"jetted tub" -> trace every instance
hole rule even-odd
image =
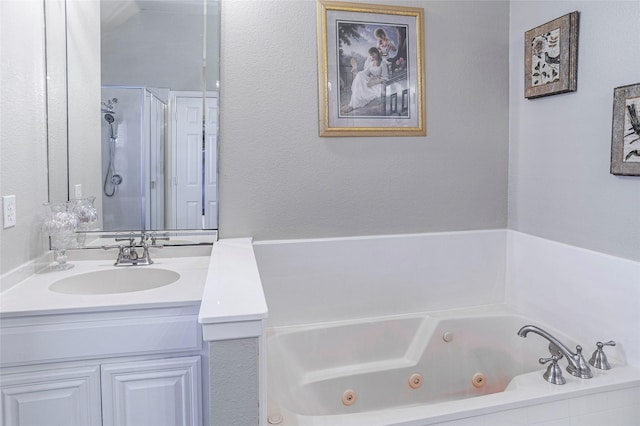
[[[261,386],[261,407],[268,406],[260,424],[331,426],[420,426],[445,423],[449,426],[501,425],[522,426],[554,421],[558,424],[583,424],[640,425],[640,371],[627,363],[626,348],[633,355],[635,334],[624,331],[609,314],[594,321],[571,291],[576,286],[566,280],[575,273],[528,270],[526,278],[520,273],[522,258],[514,236],[502,230],[367,237],[253,242],[253,249],[269,311],[266,334],[266,375]],[[567,383],[563,386],[550,384],[542,377],[547,366],[540,365],[537,359],[549,356],[548,341],[531,332],[525,339],[516,334],[526,324],[539,325],[573,349],[578,344],[583,345],[585,359],[589,359],[598,340],[617,340],[617,347],[606,347],[612,370],[593,370],[593,379],[579,379],[566,372],[567,360],[558,361]],[[594,260],[580,251],[580,262],[576,263],[574,251],[560,256],[555,244],[545,242],[545,249],[533,255],[537,266],[547,252],[580,265],[580,271]],[[551,294],[548,283],[551,278],[558,291]],[[505,301],[516,301],[519,311]],[[607,276],[595,268],[595,277]],[[534,291],[542,283],[547,291]],[[634,284],[636,274],[627,273]],[[602,320],[610,326],[602,329]]]
[[[575,347],[575,342],[555,329],[542,325],[503,306],[490,306],[481,308],[393,316],[317,324],[273,327],[267,331],[268,371],[268,423],[285,426],[324,425],[330,426],[423,425],[486,413],[490,407],[498,411],[521,406],[525,403],[553,401],[555,395],[573,392],[577,395],[602,391],[630,372],[638,383],[638,372],[618,365],[612,371],[594,370],[594,378],[587,380],[575,378],[565,371],[568,386],[550,385],[542,377],[546,367],[539,365],[538,358],[549,356],[547,341],[533,333],[522,339],[516,332],[525,324],[539,325],[570,347]],[[560,360],[564,371],[566,361]]]

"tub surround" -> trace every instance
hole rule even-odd
[[[269,326],[299,324],[465,307],[499,303],[504,302],[504,289],[507,230],[497,230],[322,239],[274,241],[258,241],[253,244],[269,309]]]
[[[579,339],[586,350],[599,341],[615,340],[618,344],[613,350],[624,355],[628,363],[640,367],[640,335],[637,328],[640,323],[640,262],[612,256],[514,231],[509,231],[507,246],[507,277],[505,287],[505,302],[516,309],[535,318],[542,318],[551,325]]]
[[[599,341],[617,340],[621,343],[608,351],[621,353],[630,364],[640,366],[640,340],[635,325],[640,322],[640,263],[552,241],[511,230],[480,231],[419,234],[338,239],[296,240],[255,242],[254,246],[264,292],[269,308],[268,326],[280,326],[460,308],[504,303],[529,316],[540,319],[560,330],[579,339],[585,349]]]
[[[640,263],[603,254],[508,230],[481,231],[333,239],[255,242],[254,246],[264,292],[269,308],[268,326],[275,328],[352,320],[418,312],[447,311],[474,306],[495,304],[512,308],[567,334],[584,347],[585,358],[589,359],[597,341],[615,340],[619,345],[606,348],[608,357],[616,360],[611,371],[594,370],[594,379],[578,379],[565,372],[567,384],[562,386],[549,384],[541,377],[546,367],[541,365],[539,371],[516,377],[505,392],[462,401],[378,411],[373,416],[354,419],[348,415],[309,420],[310,424],[339,426],[356,424],[418,426],[445,422],[451,426],[484,424],[534,425],[548,420],[564,424],[638,424],[640,389],[639,361],[640,347],[635,326],[640,310]],[[539,339],[540,351],[530,355],[537,358],[545,355],[546,341]],[[563,372],[567,362],[561,359]]]

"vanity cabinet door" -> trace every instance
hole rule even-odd
[[[128,362],[102,365],[103,426],[202,426],[201,405],[201,362],[199,356]]]
[[[0,413],[0,425],[9,426],[101,426],[100,370],[97,366],[62,369],[56,369],[4,374],[0,377],[0,386],[2,398]]]

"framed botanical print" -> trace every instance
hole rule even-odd
[[[562,93],[576,91],[577,87],[578,28],[579,13],[575,11],[525,32],[524,42],[525,46],[525,68],[524,72],[525,86],[525,97],[530,99]]]
[[[337,2],[318,0],[317,7],[318,29],[319,134],[324,136],[426,136],[426,126],[424,72],[424,11],[420,8]]]
[[[640,176],[640,83],[614,88],[611,153],[611,160],[610,173],[617,175]]]

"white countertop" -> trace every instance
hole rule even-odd
[[[178,247],[170,249],[166,248],[159,254],[155,256],[153,265],[117,267],[113,266],[114,259],[101,250],[81,250],[73,253],[69,262],[75,265],[71,270],[36,273],[14,285],[0,294],[0,317],[8,318],[24,315],[42,315],[164,307],[183,305],[200,304],[199,320],[203,325],[248,324],[263,321],[267,316],[268,310],[255,257],[251,238],[220,240],[205,251]],[[52,291],[49,287],[55,282],[66,277],[113,268],[155,268],[173,270],[181,275],[175,283],[147,290],[110,294],[63,294]]]
[[[209,256],[178,257],[155,257],[153,265],[148,266],[130,266],[126,268],[155,268],[171,270],[180,273],[180,278],[175,282],[165,286],[147,290],[126,293],[77,295],[56,293],[48,288],[52,283],[65,277],[101,270],[116,268],[113,264],[114,260],[111,255],[109,259],[70,260],[74,267],[68,270],[38,273],[34,274],[0,294],[0,316],[5,317],[24,315],[34,315],[85,312],[94,312],[98,310],[113,310],[171,306],[200,303],[202,296],[209,263]]]
[[[268,311],[259,273],[253,250],[251,238],[222,239],[214,243],[199,316],[199,321],[203,324],[210,324],[249,321],[260,321],[267,317]]]

